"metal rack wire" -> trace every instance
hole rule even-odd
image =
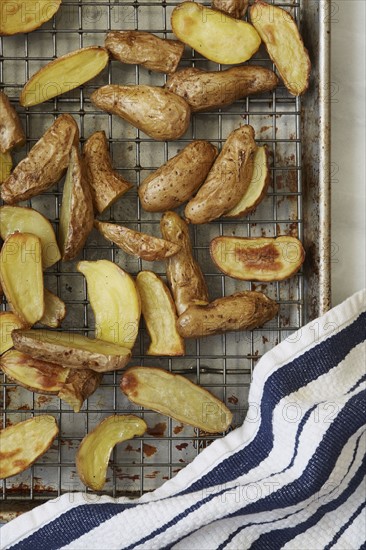
[[[282,86],[272,92],[244,99],[221,111],[194,114],[188,133],[180,141],[157,143],[123,121],[95,109],[88,99],[93,90],[105,83],[142,83],[162,85],[165,77],[140,68],[112,61],[107,70],[85,86],[39,106],[22,110],[17,102],[21,86],[41,66],[55,57],[83,46],[103,43],[105,32],[112,29],[137,29],[151,31],[163,37],[171,37],[170,13],[178,1],[134,1],[128,2],[65,0],[53,20],[31,34],[0,38],[0,86],[11,99],[21,116],[27,134],[27,152],[59,113],[70,112],[79,123],[81,143],[95,130],[106,130],[115,167],[136,186],[100,217],[158,236],[160,215],[144,212],[139,203],[136,189],[140,182],[192,139],[208,139],[220,148],[229,132],[240,124],[249,123],[256,129],[256,142],[268,144],[272,160],[272,182],[267,197],[250,216],[238,221],[222,220],[203,226],[193,226],[191,230],[194,252],[206,275],[211,299],[244,289],[261,290],[280,303],[280,315],[262,329],[187,342],[187,356],[180,358],[150,358],[146,356],[147,336],[143,326],[133,352],[133,364],[159,366],[185,375],[222,398],[234,413],[234,427],[242,422],[249,408],[249,414],[256,415],[256,403],[248,404],[248,388],[255,364],[261,355],[304,323],[304,274],[300,272],[287,282],[263,284],[238,282],[225,276],[217,270],[210,259],[208,247],[210,240],[216,235],[269,236],[289,234],[303,238],[301,109],[300,98],[292,98]],[[29,470],[2,482],[2,499],[42,499],[56,496],[66,491],[85,490],[75,471],[74,458],[79,442],[102,418],[116,411],[121,414],[133,411],[144,417],[149,427],[148,435],[120,445],[114,450],[104,493],[116,496],[123,494],[138,495],[153,489],[174,475],[212,441],[213,437],[131,404],[119,390],[120,373],[105,374],[101,387],[90,397],[80,413],[74,414],[66,404],[51,396],[40,396],[17,386],[2,375],[2,423],[6,426],[41,413],[52,413],[58,421],[60,434],[53,447]],[[76,262],[59,263],[45,272],[45,286],[56,293],[65,301],[68,312],[63,328],[92,335],[94,321],[83,276],[76,270]],[[109,244],[96,232],[92,232],[81,256],[85,260],[110,259],[134,275],[143,269],[151,269],[165,277],[165,269],[162,263],[151,263],[128,257],[114,245]],[[26,203],[46,215],[58,230],[62,184]],[[222,68],[187,49],[182,64],[206,68]],[[273,2],[290,10],[298,22],[301,14],[301,2]],[[250,63],[274,68],[262,48]],[[26,154],[23,149],[14,156],[16,162]]]

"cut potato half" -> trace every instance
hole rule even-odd
[[[305,257],[305,253],[302,244],[297,238],[288,236],[282,236],[275,238],[266,237],[258,238],[226,237],[218,237],[212,240],[210,246],[211,257],[219,269],[227,275],[236,279],[267,282],[284,280],[292,276],[300,269]]]
[[[30,355],[35,358],[44,361],[49,361],[64,366],[77,369],[89,369],[99,372],[104,372],[116,370],[123,368],[128,362],[131,356],[130,350],[124,347],[101,340],[97,339],[92,339],[77,333],[64,331],[64,332],[44,330],[13,330],[12,335],[14,346],[17,350]]]
[[[0,153],[5,153],[16,147],[22,146],[26,140],[25,134],[19,117],[15,109],[6,94],[0,91]],[[0,5],[0,11],[1,9],[1,3]]]
[[[280,7],[257,0],[250,9],[250,13],[251,21],[261,37],[266,47],[270,57],[276,66],[287,88],[293,95],[297,96],[302,94],[308,89],[311,64],[307,50],[304,46],[303,41],[296,24],[290,13]]]
[[[28,33],[36,29],[52,18],[58,10],[61,4],[61,0],[1,0],[0,9],[0,35],[12,35],[22,33]]]
[[[66,315],[66,307],[64,302],[56,295],[47,289],[45,287],[44,292],[44,312],[42,318],[40,319],[40,323],[49,327],[58,328]]]
[[[76,464],[79,476],[84,485],[96,491],[101,490],[105,484],[108,465],[110,455],[115,445],[124,441],[131,439],[136,436],[141,436],[146,432],[147,426],[144,420],[134,415],[114,415],[106,418],[94,428],[92,432],[88,433],[81,442],[76,457]]]
[[[11,334],[13,330],[23,328],[27,328],[27,326],[16,314],[12,312],[7,311],[5,312],[0,312],[0,355],[8,350],[13,347],[13,342]]]
[[[232,420],[232,413],[221,401],[206,390],[180,375],[170,373],[160,368],[142,367],[132,367],[125,372],[122,378],[120,387],[130,401],[173,418],[178,421],[195,427],[210,433],[222,432],[228,429]]]
[[[42,318],[44,311],[44,295],[42,262],[41,243],[39,238],[33,234],[25,233],[15,233],[8,236],[5,241],[1,250],[0,259],[0,280],[6,297],[13,310],[17,315],[26,325],[31,326]]]
[[[69,53],[52,61],[43,67],[33,75],[23,88],[20,98],[20,104],[25,107],[37,105],[62,94],[70,91],[80,86],[93,78],[103,70],[107,64],[109,59],[109,54],[105,48],[98,46],[90,46]]]
[[[174,33],[180,40],[196,50],[209,60],[226,65],[241,63],[251,58],[259,48],[261,42],[261,38],[253,26],[246,22],[235,19],[220,12],[194,2],[183,2],[174,8],[171,19],[172,28]]]
[[[2,153],[0,150],[0,184],[2,184],[9,176],[11,172],[13,164],[12,158],[10,152]]]
[[[56,240],[55,234],[52,225],[47,218],[32,208],[6,205],[0,207],[0,237],[4,240],[11,234],[16,232],[25,233],[31,233],[35,235],[40,239],[42,251],[42,260],[43,268],[48,268],[61,259],[61,255]]]
[[[184,355],[185,350],[184,341],[179,334],[176,328],[177,315],[175,305],[169,290],[160,277],[150,271],[142,271],[137,275],[136,282],[141,299],[142,312],[151,341],[147,354],[157,356],[161,355],[172,356]]]
[[[100,260],[96,261],[80,261],[76,268],[86,277],[89,300],[95,316],[95,329],[97,338],[126,348],[132,349],[138,334],[139,323],[141,312],[140,298],[133,278],[115,264],[107,260]]]
[[[50,415],[40,415],[8,427],[0,431],[0,479],[4,479],[15,475],[27,469],[42,455],[49,449],[58,433],[58,427],[55,418]]]

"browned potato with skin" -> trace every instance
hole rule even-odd
[[[22,146],[25,142],[25,134],[21,122],[17,113],[13,106],[11,104],[6,94],[0,91],[0,153],[5,153],[17,146]]]
[[[24,323],[15,313],[8,311],[0,312],[0,355],[8,350],[13,347],[13,343],[12,339],[11,334],[13,330],[23,328],[27,328],[27,323]]]
[[[208,304],[208,290],[204,276],[197,262],[193,257],[188,225],[179,215],[174,212],[166,212],[163,216],[160,223],[161,231],[164,238],[174,243],[178,244],[181,248],[179,252],[173,256],[167,259],[167,265],[166,269],[167,277],[171,287],[178,315],[182,313],[191,305],[199,303]]]
[[[169,77],[165,86],[170,91],[184,98],[191,107],[192,112],[204,111],[224,107],[229,105],[242,98],[252,94],[265,92],[274,89],[278,83],[278,79],[274,72],[263,67],[257,66],[246,65],[231,68],[221,71],[205,71],[201,69],[192,67],[181,69]]]
[[[121,176],[113,169],[108,147],[107,139],[104,131],[99,131],[94,133],[89,137],[84,146],[83,152],[87,177],[90,188],[95,209],[100,213],[110,206],[129,190],[133,186]]]
[[[235,18],[239,19],[243,18],[248,8],[249,0],[212,0],[212,8],[223,12]]]
[[[2,153],[0,150],[0,184],[2,184],[10,175],[13,165],[12,157],[11,156],[10,152]]]
[[[139,129],[152,138],[158,140],[172,140],[180,138],[187,131],[190,121],[190,107],[184,99],[170,92],[164,88],[144,85],[128,85],[124,86],[114,85],[106,85],[96,90],[91,96],[91,102],[97,107],[110,113],[118,115]]]
[[[184,44],[176,40],[167,39],[163,39],[151,33],[142,31],[131,31],[113,31],[107,34],[105,41],[105,46],[111,53],[114,58],[124,63],[141,65],[147,69],[165,73],[173,73],[176,69],[184,51]]]
[[[149,261],[163,260],[177,253],[180,249],[179,245],[170,242],[166,240],[154,237],[150,235],[139,232],[120,225],[106,222],[95,221],[94,225],[101,233],[105,238],[111,241],[121,248],[126,253],[136,256],[144,260]]]
[[[204,181],[217,155],[217,149],[213,145],[206,141],[192,141],[186,147],[157,170],[148,176],[140,185],[138,191],[139,196],[142,206],[146,211],[153,212],[161,212],[176,208],[188,200]]]
[[[40,319],[40,323],[47,326],[54,328],[58,328],[66,315],[66,307],[64,302],[56,295],[47,289],[45,287],[44,292],[44,312],[42,318]]]
[[[36,29],[55,15],[61,5],[61,0],[29,0],[1,0],[0,9],[0,35],[12,35],[22,33],[28,33]]]
[[[206,305],[197,305],[191,306],[178,318],[177,325],[178,331],[183,338],[199,338],[231,331],[250,330],[261,326],[265,323],[273,318],[278,312],[278,304],[260,292],[243,291],[224,298],[220,298]]]
[[[256,148],[253,128],[249,125],[245,125],[231,132],[204,183],[194,198],[189,201],[185,209],[185,216],[188,221],[195,224],[203,224],[222,216],[237,204],[248,188],[253,172],[253,158]]]
[[[51,126],[29,152],[28,156],[17,165],[12,173],[1,186],[1,198],[7,203],[11,204],[28,199],[43,192],[51,186],[59,181],[64,174],[68,166],[71,147],[78,144],[79,138],[79,132],[78,127],[73,117],[67,113],[59,116]]]

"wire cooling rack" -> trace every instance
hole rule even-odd
[[[151,31],[162,37],[171,37],[170,15],[177,2],[169,1],[65,1],[53,19],[34,32],[27,35],[0,38],[0,86],[10,98],[20,114],[27,136],[26,149],[27,153],[59,113],[70,112],[79,124],[82,144],[95,130],[105,130],[110,146],[114,166],[135,187],[100,217],[159,237],[160,214],[145,213],[138,202],[137,187],[146,176],[174,155],[193,139],[207,139],[220,148],[230,131],[242,124],[249,123],[254,127],[258,144],[267,144],[270,152],[272,180],[267,197],[250,216],[236,221],[222,219],[203,226],[191,226],[194,253],[206,275],[211,299],[248,289],[263,291],[280,304],[280,314],[262,329],[188,341],[185,356],[180,358],[147,357],[148,337],[142,325],[133,353],[133,365],[159,366],[184,375],[207,388],[225,402],[233,412],[233,427],[240,425],[247,413],[253,421],[258,413],[255,402],[248,404],[248,390],[253,370],[262,355],[304,323],[304,275],[302,270],[287,281],[265,284],[236,281],[221,274],[211,261],[208,247],[211,239],[218,235],[259,236],[291,235],[303,238],[301,99],[291,96],[282,85],[272,92],[246,98],[223,110],[194,114],[189,130],[182,139],[171,142],[155,142],[124,121],[95,109],[89,99],[93,90],[106,83],[163,85],[165,77],[135,66],[124,65],[115,61],[90,83],[44,104],[23,110],[18,103],[20,90],[27,79],[40,67],[56,57],[78,48],[96,44],[103,45],[105,34],[108,30],[138,29]],[[17,386],[2,375],[2,423],[7,426],[42,413],[52,414],[58,421],[60,433],[52,448],[28,470],[2,482],[2,499],[7,500],[34,500],[54,497],[66,491],[85,490],[75,471],[75,454],[81,438],[106,416],[115,413],[135,413],[144,417],[149,427],[147,435],[119,445],[113,451],[103,494],[113,495],[138,495],[155,488],[176,474],[215,438],[200,431],[129,403],[119,389],[120,372],[105,374],[101,387],[87,401],[78,415],[56,397],[39,395]],[[60,262],[45,272],[45,286],[60,296],[66,303],[68,313],[62,325],[64,329],[93,335],[94,319],[87,297],[85,279],[76,269],[77,260],[110,259],[133,275],[144,269],[150,269],[165,277],[165,265],[160,262],[150,263],[128,256],[93,230],[80,257],[74,262]],[[58,186],[26,203],[47,216],[58,230],[62,188],[62,181]],[[194,66],[209,69],[223,69],[187,48],[181,66]],[[262,46],[250,63],[274,68]],[[273,2],[291,11],[299,23],[302,9],[301,2],[292,3]],[[25,156],[24,149],[14,155],[15,163]],[[4,300],[2,309],[8,308]]]

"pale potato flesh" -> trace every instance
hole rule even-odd
[[[2,153],[0,150],[0,184],[2,184],[9,176],[10,175],[13,164],[12,158],[10,152]]]
[[[3,289],[7,299],[12,309],[21,320],[26,324],[30,326],[40,320],[44,312],[44,295],[42,262],[41,245],[40,240],[37,236],[27,233],[15,233],[8,236],[3,245],[0,256],[0,278]]]
[[[139,323],[141,312],[140,298],[133,278],[115,264],[107,260],[100,260],[96,261],[80,261],[76,268],[86,277],[89,300],[94,313],[96,337],[101,340],[113,343],[128,349],[132,349],[138,334]]]
[[[19,117],[15,109],[10,102],[6,94],[0,91],[0,153],[5,153],[16,147],[23,145],[25,142],[25,134]],[[1,4],[0,9],[1,11]]]
[[[233,17],[239,19],[243,18],[248,8],[249,0],[212,0],[212,8],[223,12],[228,14]]]
[[[268,237],[256,238],[230,237],[218,237],[212,240],[210,246],[211,257],[219,269],[229,276],[242,280],[261,281],[265,282],[274,281],[280,281],[289,278],[299,270],[305,258],[305,253],[302,244],[297,238],[288,236],[282,236],[275,238]]]
[[[59,327],[66,314],[66,307],[64,302],[56,295],[45,288],[44,291],[44,312],[42,318],[40,319],[40,323],[49,327],[55,328]]]
[[[105,484],[108,465],[111,452],[116,444],[131,439],[136,436],[141,436],[145,433],[147,426],[144,420],[134,415],[114,415],[106,418],[101,422],[89,433],[85,436],[80,445],[76,457],[76,464],[78,473],[81,480],[86,486],[96,491],[101,490]]]
[[[102,71],[108,63],[109,57],[107,50],[99,46],[90,46],[69,53],[52,61],[36,72],[24,86],[20,98],[20,104],[25,107],[33,106],[46,101],[78,87],[90,80]]]
[[[147,352],[148,355],[163,356],[173,356],[184,355],[185,350],[184,341],[179,334],[176,328],[176,323],[177,317],[175,305],[169,290],[161,278],[151,271],[141,271],[137,276],[136,283],[141,299],[142,314],[144,318],[147,330],[151,339],[151,342]]]
[[[44,23],[52,18],[58,10],[61,4],[61,0],[1,0],[0,9],[0,35],[12,35],[22,33],[28,33],[38,28]]]
[[[180,40],[196,50],[206,58],[214,62],[228,65],[241,63],[251,58],[259,48],[261,40],[259,35],[253,26],[246,22],[240,21],[222,13],[194,2],[183,2],[174,8],[171,19],[172,28],[174,33]]]
[[[42,455],[49,449],[58,433],[58,427],[55,418],[50,415],[39,415],[22,422],[10,426],[0,431],[0,479],[4,479],[15,475],[27,469]]]
[[[13,330],[22,328],[26,328],[26,324],[13,312],[5,311],[7,312],[0,312],[0,355],[8,350],[13,347],[13,343],[12,339],[11,334]]]
[[[31,233],[37,236],[41,240],[42,254],[42,263],[44,268],[48,268],[61,259],[61,255],[57,244],[55,234],[52,225],[47,218],[32,208],[6,205],[0,207],[0,237],[4,240],[11,234],[15,232],[27,233]]]
[[[125,372],[121,381],[121,389],[132,402],[171,417],[178,421],[195,427],[210,433],[217,433],[227,430],[232,420],[232,413],[221,401],[206,390],[180,375],[170,373],[160,368],[140,367],[132,367]]]

